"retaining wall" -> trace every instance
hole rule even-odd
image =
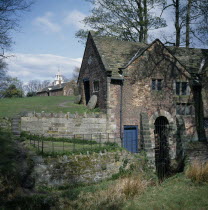
[[[59,137],[69,137],[76,134],[87,134],[108,133],[115,133],[116,125],[111,122],[107,121],[107,116],[104,114],[85,114],[81,115],[68,113],[67,114],[59,113],[42,113],[28,113],[24,115],[26,116],[21,117],[21,131],[27,131],[33,134],[48,136]]]
[[[51,157],[33,157],[34,165],[34,170],[32,175],[36,180],[36,186],[44,186],[42,185],[51,186],[60,186],[78,183],[92,183],[107,179],[112,177],[112,175],[117,173],[122,170],[126,170],[135,167],[140,163],[138,157],[131,154],[124,150],[121,151],[100,153],[96,153],[89,155],[84,155],[60,156],[55,158]]]

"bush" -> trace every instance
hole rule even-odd
[[[3,97],[7,98],[11,98],[15,97],[20,98],[23,96],[23,92],[19,89],[17,89],[15,85],[11,84],[13,85],[11,85],[7,88],[3,94]]]
[[[202,163],[198,161],[194,161],[193,163],[188,166],[185,172],[185,175],[193,181],[197,183],[206,182],[208,182],[208,162],[204,163]]]
[[[37,95],[36,92],[28,92],[26,96],[28,97],[32,97]]]

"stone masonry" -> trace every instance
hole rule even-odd
[[[29,132],[33,134],[44,135],[44,136],[63,137],[67,138],[68,137],[72,137],[73,135],[86,134],[99,134],[114,133],[116,127],[114,123],[108,122],[107,118],[105,114],[86,114],[82,115],[74,114],[66,113],[68,114],[58,113],[46,113],[27,113],[25,116],[21,117],[21,130]]]

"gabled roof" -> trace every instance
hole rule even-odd
[[[63,89],[67,84],[67,82],[65,83],[61,83],[59,86],[59,84],[54,86],[50,86],[46,87],[36,93],[41,93],[50,91],[54,91]]]
[[[119,40],[114,37],[99,37],[93,36],[93,39],[100,56],[106,70],[112,71],[112,76],[118,76],[118,69],[122,67],[127,64],[132,57],[136,54],[138,50],[143,51],[149,45],[147,45],[143,43],[139,43]]]
[[[160,40],[156,40],[150,44],[139,43],[119,40],[114,37],[98,37],[93,35],[93,33],[90,33],[106,70],[108,71],[112,71],[112,77],[117,78],[119,77],[119,68],[124,68],[128,66],[132,61],[142,55],[155,41]],[[203,58],[206,58],[208,64],[208,49],[201,49],[178,47],[166,47],[171,54],[183,65],[188,72],[197,72],[199,69]],[[208,70],[208,66],[207,64],[206,70]]]

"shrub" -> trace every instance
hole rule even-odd
[[[185,172],[185,175],[193,181],[199,183],[204,182],[208,182],[208,162],[204,163],[202,163],[198,161],[194,161],[193,163],[188,166]]]

